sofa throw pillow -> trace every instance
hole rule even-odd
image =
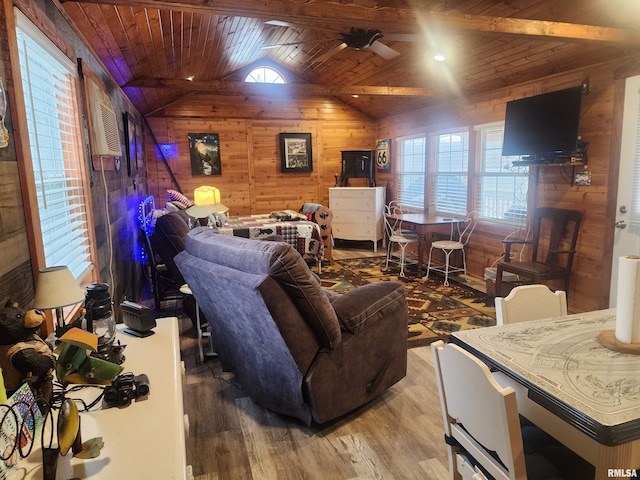
[[[194,203],[181,193],[175,190],[169,189],[167,189],[167,194],[170,201],[174,201],[183,204],[186,208],[190,207],[194,205]]]

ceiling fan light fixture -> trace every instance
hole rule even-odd
[[[340,39],[342,41],[350,47],[357,49],[364,49],[369,47],[376,41],[384,37],[380,30],[363,30],[352,27],[349,33],[342,33]]]

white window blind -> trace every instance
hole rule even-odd
[[[75,65],[24,16],[16,9],[16,31],[18,43],[21,78],[24,93],[30,146],[44,250],[47,267],[61,265],[67,265],[76,279],[81,280],[92,267],[89,245],[89,231],[86,211],[82,164],[83,160],[77,118],[78,111],[76,86],[77,82]]]
[[[527,208],[528,176],[528,167],[515,167],[512,162],[520,157],[502,157],[502,148],[504,129],[504,123],[477,126],[476,130],[480,135],[480,167],[478,195],[475,208],[480,219],[496,220],[506,223],[521,225],[526,224]]]
[[[435,180],[433,199],[437,213],[463,214],[467,212],[468,182],[469,142],[469,135],[468,130],[438,134],[433,136],[435,163]]]
[[[632,197],[630,217],[630,223],[640,225],[640,90],[636,90],[633,94],[632,99],[632,106],[635,117],[635,147],[633,157],[633,180]]]
[[[424,196],[425,188],[426,138],[423,136],[405,137],[398,139],[400,168],[397,177],[397,199],[402,205],[422,209],[425,207]]]

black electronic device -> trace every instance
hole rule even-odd
[[[123,301],[120,305],[122,312],[123,322],[128,328],[123,329],[123,332],[139,337],[146,337],[154,334],[152,329],[156,327],[156,321],[150,308],[128,301]]]
[[[368,180],[368,186],[375,186],[375,166],[376,150],[346,150],[341,152],[342,156],[342,186],[348,186],[348,182],[350,178],[364,178]]]
[[[132,373],[126,373],[120,375],[113,380],[111,385],[104,387],[104,400],[107,405],[119,407],[126,407],[135,399],[136,401],[149,395],[150,391],[149,379],[146,374],[135,375]]]
[[[570,157],[577,147],[582,97],[583,91],[582,86],[570,88],[507,102],[506,111],[502,156],[534,156],[541,159],[541,163],[555,163],[560,161],[563,154]]]

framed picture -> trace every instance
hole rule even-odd
[[[378,139],[376,143],[377,143],[377,150],[376,163],[378,171],[391,171],[391,145],[392,139],[388,138],[386,139]]]
[[[219,136],[217,133],[188,133],[192,176],[204,175],[209,176],[222,174],[221,167]]]
[[[313,171],[312,160],[311,133],[280,133],[281,171],[285,173],[296,172],[309,172]]]
[[[133,176],[137,174],[138,168],[138,151],[136,138],[137,134],[137,126],[133,117],[125,111],[123,114],[125,141],[125,152],[127,163],[127,171],[129,176]]]

